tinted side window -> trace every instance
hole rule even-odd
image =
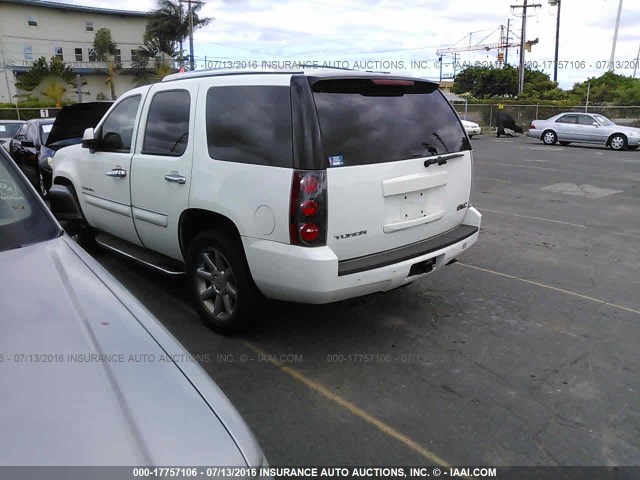
[[[189,137],[190,95],[186,89],[158,92],[153,98],[150,106],[145,133],[142,153],[159,155],[178,156],[182,155],[186,149]]]
[[[582,125],[594,125],[592,124],[597,122],[591,116],[587,115],[579,115],[578,118],[578,123]]]
[[[435,85],[424,82],[416,82],[410,86],[377,84],[370,80],[322,80],[313,85],[313,93],[319,120],[325,166],[349,166],[382,163],[470,150],[469,141],[455,111]]]
[[[207,139],[209,154],[212,159],[253,164],[286,167],[293,167],[290,90],[288,86],[227,86],[210,88],[207,93],[206,116]]]
[[[576,123],[577,115],[565,115],[556,120],[556,123],[565,123],[574,124]]]
[[[125,99],[116,106],[111,112],[103,124],[101,137],[102,149],[109,151],[114,151],[129,152],[131,149],[131,144],[134,126],[138,108],[141,98],[140,94]]]

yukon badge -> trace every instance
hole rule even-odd
[[[338,235],[334,235],[334,237],[338,240],[365,235],[367,234],[367,230],[363,230],[361,231],[355,232]]]

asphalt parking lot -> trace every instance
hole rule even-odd
[[[182,281],[159,276],[107,252],[96,252],[97,259],[140,299],[193,354],[211,354],[203,366],[241,412],[257,436],[271,465],[640,465],[640,348],[640,152],[615,152],[602,148],[576,146],[550,147],[526,137],[507,139],[484,135],[472,141],[475,151],[474,205],[484,214],[480,241],[455,264],[407,288],[325,306],[267,303],[257,329],[240,337],[224,338],[205,328],[194,310]]]

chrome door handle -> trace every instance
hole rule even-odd
[[[186,177],[180,175],[176,173],[169,173],[171,174],[166,174],[164,178],[165,178],[166,181],[172,182],[180,184],[185,184],[186,182]]]
[[[121,168],[115,168],[110,171],[106,172],[106,175],[110,177],[122,178],[126,176],[126,170],[125,170]]]

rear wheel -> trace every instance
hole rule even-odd
[[[204,232],[196,236],[189,247],[187,258],[187,271],[192,292],[198,312],[206,324],[215,331],[226,335],[247,328],[253,320],[251,311],[259,297],[259,292],[253,281],[244,253],[238,240],[228,230],[218,229]]]
[[[610,137],[609,141],[609,145],[611,149],[616,151],[625,150],[627,147],[627,139],[625,135],[619,134],[615,134]]]
[[[571,144],[571,142],[567,141],[559,141],[560,145],[565,146],[567,146]]]
[[[557,135],[554,131],[550,130],[546,130],[548,131],[543,132],[542,137],[543,143],[547,145],[554,145],[557,141],[558,140]]]

